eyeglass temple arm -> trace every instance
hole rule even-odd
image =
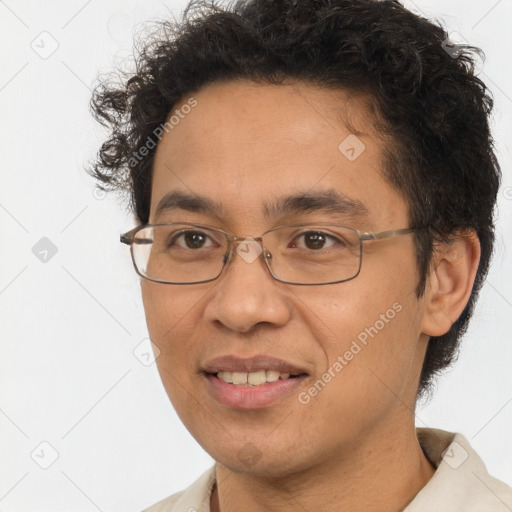
[[[136,227],[129,231],[125,233],[120,235],[120,242],[128,245],[132,245],[134,242],[134,238],[135,234],[140,228],[140,226],[136,226]]]
[[[394,237],[407,234],[415,231],[422,228],[406,228],[402,229],[384,231],[379,233],[361,233],[361,240],[365,241],[366,240],[376,240]]]

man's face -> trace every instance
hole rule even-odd
[[[336,462],[368,440],[395,434],[405,424],[410,427],[417,384],[427,340],[420,330],[425,305],[414,294],[418,278],[412,234],[373,242],[365,242],[360,274],[354,279],[338,284],[303,286],[280,283],[271,277],[261,256],[249,264],[237,252],[216,282],[188,285],[168,285],[142,280],[142,292],[150,336],[161,352],[156,362],[166,390],[184,425],[211,456],[234,471],[279,475]],[[240,81],[211,85],[193,95],[198,104],[163,137],[157,148],[153,176],[150,223],[163,223],[184,221],[210,225],[241,237],[257,237],[275,226],[305,223],[334,222],[373,232],[409,227],[406,201],[383,179],[383,140],[378,137],[361,98],[350,98],[345,92],[320,90],[304,84],[273,86]],[[263,384],[275,390],[270,401],[262,388],[236,388],[203,371],[212,360],[225,357],[241,361],[257,356],[274,357],[302,370],[305,374],[289,385]],[[320,195],[331,189],[368,210],[329,211],[312,209],[269,215],[263,207],[290,195]],[[155,212],[164,195],[174,191],[208,198],[223,206],[218,215],[178,208]],[[351,133],[342,120],[348,118],[359,134],[338,147]]]

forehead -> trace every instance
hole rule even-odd
[[[369,221],[395,214],[406,216],[405,202],[383,177],[383,140],[374,127],[374,118],[369,112],[367,98],[363,95],[337,89],[323,89],[302,83],[287,85],[258,84],[242,80],[212,84],[185,99],[171,111],[174,123],[158,144],[154,162],[150,221],[154,222],[165,195],[178,191],[185,194],[211,198],[218,208],[219,218],[247,216],[254,221],[270,220],[269,213],[280,214],[280,205],[290,196],[297,198],[305,194],[309,197],[338,195],[360,206],[369,213]],[[180,109],[187,104],[195,104],[193,108]]]

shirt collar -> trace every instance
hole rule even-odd
[[[417,428],[417,437],[426,456],[436,468],[435,474],[405,509],[404,512],[424,512],[434,510],[438,512],[492,512],[512,512],[512,488],[492,477],[488,472],[482,460],[470,445],[466,438],[461,433],[452,433],[437,429],[423,428]]]
[[[425,454],[437,470],[435,474],[402,512],[484,512],[512,512],[512,488],[489,475],[483,462],[462,434],[427,428],[416,428],[418,439]],[[210,497],[215,481],[215,464],[207,470],[191,485],[179,494],[161,502],[162,508],[150,508],[156,512],[210,512]]]

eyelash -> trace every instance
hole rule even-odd
[[[293,236],[291,242],[295,247],[299,243],[296,241],[301,238],[304,240],[306,236],[311,235],[316,235],[323,236],[326,240],[330,240],[332,243],[328,247],[331,247],[336,244],[343,244],[343,241],[331,234],[321,231],[305,231]],[[209,240],[213,239],[207,234],[203,232],[199,231],[194,231],[190,230],[188,231],[182,231],[173,235],[171,239],[168,244],[168,248],[173,245],[177,245],[180,247],[185,248],[184,246],[176,244],[176,241],[188,235],[193,234],[202,236]],[[307,249],[302,247],[298,247],[301,249]],[[325,249],[327,247],[322,247],[321,249]],[[204,246],[200,247],[203,248]]]

